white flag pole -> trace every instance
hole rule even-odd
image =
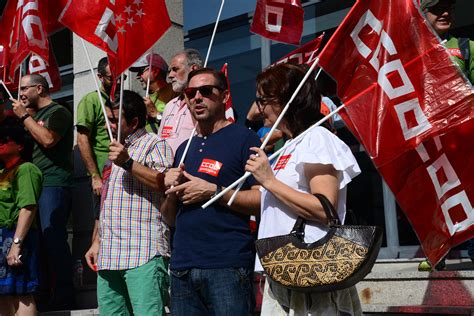
[[[310,75],[313,71],[319,61],[319,57],[317,57],[305,75],[300,83],[297,87],[290,99],[287,103],[277,119],[268,133],[261,146],[260,145],[260,149],[264,149],[271,137],[275,130],[276,129],[286,113],[290,105],[293,101]],[[231,206],[241,188],[245,182],[242,181],[229,200],[227,205]],[[320,68],[314,80],[316,80],[321,72]]]
[[[81,42],[88,61],[89,67],[92,77],[93,77],[101,107],[105,120],[106,124],[106,128],[107,128],[110,140],[112,141],[113,139],[112,133],[106,111],[104,102],[100,89],[97,78],[94,71],[92,64],[84,39],[81,38]]]
[[[3,81],[4,80],[0,80],[0,82],[6,91],[9,96],[10,99],[14,99],[11,93]]]
[[[150,80],[152,67],[153,51],[153,49],[152,48],[150,55],[148,75],[146,88],[145,97],[148,97],[149,95]]]
[[[123,83],[124,79],[124,74],[122,71],[120,79],[120,90],[119,109],[118,121],[117,132],[117,141],[120,142],[121,142],[121,128],[122,118],[123,100],[123,93],[124,87]]]
[[[19,66],[19,73],[18,90],[18,100],[20,100],[21,85],[22,71],[23,62],[21,62]]]
[[[344,103],[337,108],[326,116],[314,124],[298,136],[287,143],[281,148],[271,155],[267,160],[272,160],[274,159],[290,146],[298,142],[315,127],[319,126],[326,121],[332,117],[337,113],[343,108],[346,107]],[[251,174],[250,172],[246,172],[243,176],[227,187],[214,197],[204,204],[203,203],[202,208],[206,208],[213,203],[219,199],[225,194],[235,187],[241,182],[245,181]]]
[[[221,14],[225,1],[226,0],[222,0],[220,8],[218,13],[217,18],[213,32],[211,38],[207,53],[204,65],[204,67],[206,67],[210,53],[213,43],[216,32],[220,18]],[[187,154],[191,142],[193,137],[196,132],[197,122],[188,140],[179,164],[179,165],[183,164]]]

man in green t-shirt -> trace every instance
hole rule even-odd
[[[20,100],[13,100],[13,110],[35,141],[32,161],[41,171],[44,178],[43,187],[39,201],[39,216],[48,265],[51,272],[48,279],[51,283],[52,295],[50,309],[63,309],[72,308],[74,301],[74,294],[72,278],[72,256],[67,240],[68,234],[66,228],[71,209],[71,189],[73,182],[73,159],[72,155],[73,135],[73,118],[69,110],[53,101],[49,94],[49,87],[45,78],[40,75],[35,74],[22,77],[20,83]],[[27,110],[34,114],[30,115]]]
[[[171,84],[166,81],[168,66],[164,59],[158,54],[153,54],[147,54],[142,57],[129,68],[130,71],[137,73],[136,78],[142,84],[143,89],[147,90],[148,78],[149,80],[149,96],[144,98],[145,104],[147,108],[147,116],[146,131],[157,134],[165,106],[168,102],[176,96],[172,88]]]
[[[108,156],[110,139],[107,131],[105,119],[97,91],[93,91],[84,96],[79,103],[77,110],[77,120],[76,124],[77,132],[77,144],[84,164],[91,178],[92,197],[95,215],[98,216],[100,208],[100,197],[102,186],[102,171]],[[109,98],[112,87],[112,77],[107,57],[105,57],[99,60],[97,71],[97,76],[101,83],[101,96],[105,105]]]

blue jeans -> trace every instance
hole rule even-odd
[[[50,273],[55,276],[46,276],[52,284],[53,294],[53,304],[63,305],[66,307],[72,303],[74,298],[73,279],[73,261],[70,248],[67,241],[68,235],[66,227],[71,211],[71,189],[68,187],[43,187],[39,202],[39,216],[42,234],[42,238],[43,246],[46,251],[46,255]]]
[[[234,315],[238,316],[249,315],[253,315],[254,311],[254,301],[253,292],[252,271],[246,268],[226,268],[222,269],[193,269],[181,271],[171,270],[171,314],[174,316],[181,315],[185,316],[192,315]]]

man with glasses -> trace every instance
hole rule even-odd
[[[203,59],[197,50],[193,49],[185,49],[172,57],[168,70],[168,82],[171,83],[173,91],[179,95],[167,103],[163,113],[158,135],[162,138],[166,139],[174,153],[180,144],[189,139],[194,128],[194,122],[184,99],[183,90],[186,88],[189,72],[203,67]]]
[[[154,53],[153,54],[149,53],[140,58],[137,62],[132,65],[129,70],[137,73],[136,77],[145,91],[149,80],[149,85],[148,89],[149,97],[144,97],[144,101],[147,108],[147,118],[146,131],[157,134],[160,124],[166,103],[175,97],[175,94],[170,84],[166,83],[166,77],[168,69],[168,66],[164,59],[158,54]]]
[[[32,161],[41,171],[44,177],[43,187],[39,201],[39,219],[50,272],[50,279],[53,297],[48,309],[70,309],[74,302],[74,295],[72,277],[72,256],[67,240],[68,234],[66,228],[71,209],[71,187],[73,183],[73,159],[72,155],[73,135],[73,118],[69,110],[53,101],[49,94],[49,87],[45,78],[40,75],[33,74],[22,77],[20,83],[20,100],[13,100],[13,110],[35,141]],[[33,115],[29,114],[27,110],[32,110]]]
[[[108,102],[113,84],[112,77],[107,57],[104,57],[98,61],[97,76],[101,83],[100,96],[97,91],[93,91],[84,96],[78,104],[76,128],[77,128],[77,143],[82,159],[91,179],[92,198],[95,216],[98,218],[100,209],[100,197],[102,186],[102,172],[108,156],[110,139],[107,131],[105,118],[99,98],[102,98],[104,105]],[[97,229],[94,229],[93,240]]]
[[[474,41],[471,41],[467,38],[456,38],[449,33],[454,23],[454,18],[455,0],[422,0],[420,4],[421,9],[433,29],[441,39],[446,41],[444,44],[450,54],[453,61],[460,69],[464,73],[468,80],[472,83],[474,79]],[[468,255],[474,263],[474,238],[468,242]],[[431,271],[432,267],[428,261],[424,260],[419,265],[418,270],[423,271]],[[435,267],[436,271],[445,269],[445,257]]]
[[[201,205],[242,176],[245,172],[245,164],[251,153],[250,148],[259,146],[260,142],[257,135],[243,126],[226,121],[225,106],[229,93],[224,74],[208,67],[192,71],[189,75],[188,87],[184,91],[187,104],[198,125],[199,134],[193,137],[183,165],[179,165],[186,143],[181,144],[176,151],[174,167],[165,174],[166,198],[162,206],[162,212],[169,225],[176,227],[170,264],[171,278],[171,315],[253,315],[253,267],[255,258],[254,241],[249,226],[249,217],[258,213],[260,208],[260,194],[253,178],[247,179],[232,205],[226,205],[233,191],[228,192],[217,202],[203,210]]]

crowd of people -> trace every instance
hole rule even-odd
[[[195,49],[186,49],[174,55],[168,63],[158,54],[146,54],[130,68],[145,90],[145,98],[130,90],[123,91],[122,113],[118,97],[111,101],[110,94],[114,83],[107,58],[99,60],[97,71],[100,89],[83,96],[77,108],[77,145],[89,177],[95,217],[91,246],[85,254],[87,265],[97,273],[97,295],[100,313],[104,315],[164,315],[168,305],[172,315],[252,315],[254,310],[253,272],[263,270],[254,246],[255,236],[249,225],[250,215],[259,217],[258,238],[289,234],[298,216],[307,220],[305,241],[312,242],[323,238],[328,230],[328,219],[316,193],[322,194],[332,203],[341,219],[345,219],[347,186],[361,171],[349,147],[334,134],[332,124],[314,128],[297,142],[287,146],[277,159],[269,163],[267,155],[303,133],[323,116],[321,93],[315,80],[307,80],[285,114],[269,146],[261,150],[260,145],[307,72],[309,66],[284,63],[263,70],[256,78],[256,98],[249,112],[248,121],[259,118],[263,129],[258,132],[225,119],[225,105],[230,95],[224,73],[204,66],[202,56]],[[12,99],[12,111],[0,109],[0,234],[0,315],[35,315],[37,308],[34,295],[42,286],[51,289],[48,298],[49,309],[71,309],[74,305],[73,264],[66,228],[71,209],[73,130],[73,117],[69,110],[53,101],[50,95],[47,81],[41,75],[26,75],[21,78],[18,100]],[[361,307],[355,286],[332,292],[304,293],[290,290],[267,278],[263,292],[262,315],[362,315]],[[457,46],[449,31],[453,0],[424,0],[420,6],[439,36],[448,40],[446,45]],[[236,190],[231,190],[209,207],[202,209],[202,205],[246,173],[251,173],[229,207],[228,203]],[[474,73],[473,55],[466,60],[457,56],[459,65],[471,80]],[[4,92],[0,91],[1,105],[6,98]],[[47,268],[40,271],[40,260]]]

